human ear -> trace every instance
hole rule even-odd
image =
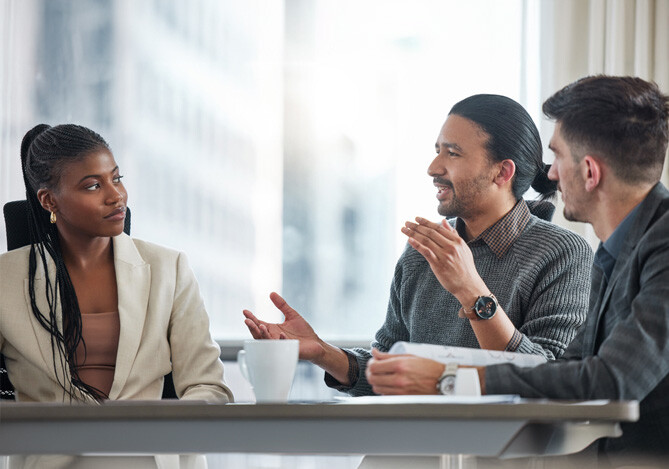
[[[37,191],[37,197],[42,207],[46,210],[50,212],[57,212],[57,205],[54,197],[52,191],[46,188],[42,188]]]
[[[512,179],[515,173],[516,167],[514,162],[510,159],[505,159],[497,164],[498,171],[494,179],[494,181],[497,185],[501,186],[505,184]]]
[[[583,159],[582,163],[585,186],[586,191],[590,192],[599,186],[602,176],[602,170],[601,163],[594,157],[590,155],[586,155]]]

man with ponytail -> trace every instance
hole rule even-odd
[[[542,146],[537,129],[530,116],[517,102],[499,95],[475,95],[461,101],[453,107],[437,138],[436,156],[428,168],[428,174],[437,189],[438,211],[445,219],[438,224],[419,217],[401,229],[410,240],[395,269],[385,323],[377,332],[372,351],[361,349],[342,350],[323,341],[300,315],[274,292],[270,297],[286,318],[282,324],[271,324],[260,320],[249,311],[244,311],[247,326],[255,338],[294,338],[300,340],[300,357],[323,367],[327,385],[354,395],[391,392],[433,394],[443,390],[439,385],[444,365],[429,360],[418,369],[411,367],[405,357],[385,354],[395,342],[400,341],[503,350],[540,355],[550,360],[560,357],[586,317],[592,250],[582,238],[549,222],[555,207],[546,200],[527,202],[522,198],[531,185],[545,200],[555,193],[556,185],[547,178],[548,167],[542,162]],[[365,373],[372,368],[378,369],[377,380],[372,384]]]
[[[107,399],[161,399],[164,375],[172,372],[176,391],[179,398],[226,402],[233,397],[223,381],[223,366],[219,358],[219,347],[210,336],[208,318],[194,277],[183,254],[146,242],[131,238],[123,233],[127,196],[119,169],[107,144],[101,136],[87,128],[71,124],[54,126],[38,125],[26,134],[21,145],[21,155],[28,207],[31,245],[0,255],[0,346],[18,401],[57,402],[100,402]]]

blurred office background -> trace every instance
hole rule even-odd
[[[520,101],[532,115],[547,146],[553,128],[541,115],[541,102],[560,87],[586,74],[633,74],[654,80],[669,93],[669,1],[661,0],[197,0],[0,0],[0,204],[24,197],[19,158],[20,140],[36,123],[79,123],[100,132],[108,141],[126,179],[133,235],[187,252],[211,317],[213,335],[224,345],[224,356],[231,359],[242,340],[250,337],[243,324],[241,310],[247,307],[266,320],[282,320],[268,300],[269,291],[280,291],[325,339],[343,344],[368,344],[383,321],[394,265],[406,242],[399,227],[419,214],[437,220],[435,191],[425,171],[434,154],[434,142],[452,104],[473,93],[500,93]],[[357,467],[357,458],[313,458],[233,455],[210,460],[211,467]],[[296,399],[329,398],[335,393],[324,387],[320,370],[302,364],[291,395]],[[227,364],[226,377],[240,400],[252,399],[251,391],[232,362]],[[565,223],[558,212],[555,221],[583,234],[595,247],[596,237],[583,225]],[[4,220],[0,220],[0,253],[5,249]]]
[[[553,127],[541,117],[541,102],[564,84],[591,73],[635,74],[655,80],[669,92],[669,2],[662,0],[506,0],[411,0],[0,0],[0,203],[24,197],[18,151],[23,134],[36,123],[79,123],[100,132],[108,141],[126,179],[134,236],[186,251],[198,278],[217,340],[234,343],[249,337],[240,312],[247,307],[268,320],[282,320],[267,298],[270,291],[280,291],[326,340],[367,344],[383,321],[394,265],[406,242],[399,227],[417,215],[437,219],[435,191],[426,170],[434,155],[434,141],[451,105],[471,93],[502,93],[523,103],[535,120],[547,145]],[[558,215],[555,220],[583,233],[595,244],[595,238],[581,225],[568,225]],[[5,249],[4,221],[0,221],[0,253]]]
[[[2,0],[2,103],[0,143],[2,152],[2,201],[24,198],[18,155],[21,136],[36,123],[81,123],[106,137],[120,166],[129,195],[133,235],[187,252],[212,318],[212,332],[221,340],[249,338],[240,310],[248,308],[269,319],[281,319],[266,297],[275,289],[308,318],[319,333],[331,339],[370,340],[383,319],[394,264],[406,241],[399,230],[404,220],[420,215],[437,218],[435,191],[425,171],[433,156],[435,138],[453,103],[475,92],[495,92],[529,103],[538,122],[538,61],[536,29],[523,27],[530,9],[524,1],[449,2],[270,0],[239,1],[203,0]]]

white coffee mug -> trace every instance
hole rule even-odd
[[[287,402],[298,362],[299,340],[245,340],[243,350],[238,351],[237,360],[242,375],[251,383],[257,402]]]
[[[458,396],[481,396],[481,392],[478,372],[476,368],[465,368],[461,367],[457,369],[455,385],[454,394]]]

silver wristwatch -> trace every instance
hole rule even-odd
[[[443,395],[454,395],[455,391],[455,387],[456,375],[458,367],[458,363],[448,363],[445,367],[443,372],[437,382],[437,386],[436,387],[438,392]]]

